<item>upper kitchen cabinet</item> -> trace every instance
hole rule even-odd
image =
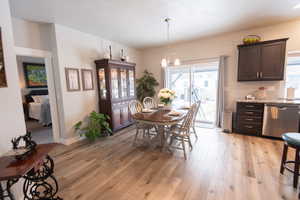
[[[238,46],[239,51],[238,70],[238,81],[265,81],[284,80],[284,72],[286,49],[286,42],[288,38],[281,39],[261,42],[253,44],[243,45]]]
[[[239,52],[238,75],[238,80],[241,81],[257,80],[259,71],[260,71],[260,60],[259,60],[261,53],[261,49],[256,47],[257,46],[248,46],[246,47],[240,48]]]

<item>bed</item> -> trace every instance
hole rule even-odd
[[[28,107],[28,116],[30,119],[34,119],[36,120],[43,125],[45,125],[47,126],[51,124],[52,123],[51,118],[50,106],[48,94],[48,90],[32,90],[29,94],[25,95],[25,100]]]

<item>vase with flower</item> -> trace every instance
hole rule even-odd
[[[171,106],[172,102],[175,98],[175,91],[171,90],[167,88],[164,88],[160,90],[158,94],[158,97],[161,103],[164,104],[164,109],[167,110],[171,110]]]

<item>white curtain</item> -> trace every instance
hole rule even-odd
[[[227,56],[221,56],[219,59],[218,77],[218,83],[217,100],[217,104],[216,121],[216,126],[220,128],[222,128],[223,119],[224,105],[224,80],[226,65]]]
[[[165,88],[166,86],[166,68],[162,67],[161,68],[161,88]]]

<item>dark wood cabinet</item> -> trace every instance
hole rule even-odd
[[[236,123],[236,130],[234,130],[238,133],[252,135],[261,135],[262,133],[263,119],[264,108],[264,104],[262,103],[256,103],[238,102],[237,105],[237,109],[236,118],[237,122]]]
[[[281,39],[261,42],[253,44],[245,45],[238,45],[239,52],[238,65],[238,81],[265,81],[284,80],[284,71],[286,51],[286,42],[288,38]]]
[[[260,50],[262,49],[255,47],[257,46],[246,46],[248,47],[241,48],[239,51],[238,76],[239,81],[245,81],[252,80],[256,80],[258,76],[258,74],[260,70],[260,59],[259,61],[260,55]]]
[[[135,64],[131,63],[114,60],[103,59],[95,61],[96,65],[98,90],[99,98],[99,109],[101,113],[104,113],[110,116],[110,124],[113,131],[116,131],[127,126],[131,125],[133,122],[131,118],[129,113],[128,106],[131,101],[136,99],[135,84]]]
[[[286,42],[284,41],[280,41],[282,42],[278,42],[267,44],[265,44],[261,46],[261,73],[260,78],[263,80],[283,80],[284,78],[285,55],[286,53]]]

